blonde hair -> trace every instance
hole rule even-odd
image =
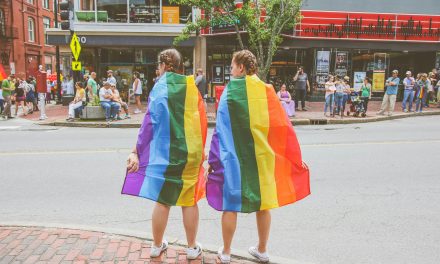
[[[170,72],[179,73],[179,74],[183,73],[183,67],[182,56],[178,50],[174,49],[168,49],[161,51],[158,57],[159,62],[165,64],[165,70]]]
[[[257,66],[257,61],[255,56],[251,51],[247,50],[240,50],[242,51],[238,51],[233,54],[233,59],[232,59],[236,64],[240,64],[244,66],[247,75],[251,75],[256,74],[258,69]]]

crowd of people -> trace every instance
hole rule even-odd
[[[38,111],[37,99],[36,92],[36,83],[35,78],[31,76],[27,79],[22,79],[12,75],[3,80],[0,86],[0,110],[1,118],[5,120],[13,117],[18,115],[17,114],[20,107],[24,115],[32,114],[34,111]],[[13,114],[11,109],[13,104],[15,104],[15,113]]]

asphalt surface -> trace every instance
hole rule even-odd
[[[374,123],[346,125],[304,126],[295,128],[302,146],[303,158],[311,169],[311,185],[312,195],[296,204],[274,210],[269,249],[271,254],[307,263],[440,263],[440,180],[438,166],[440,155],[440,116],[412,118]],[[43,225],[85,226],[122,229],[143,234],[150,232],[152,202],[140,198],[120,195],[120,191],[124,178],[126,157],[136,142],[137,129],[58,128],[34,125],[28,121],[14,119],[0,124],[0,223],[36,223]],[[204,200],[200,204],[200,223],[198,241],[210,245],[221,245],[220,213],[212,210]],[[244,250],[258,242],[254,215],[241,214],[233,245],[235,249]],[[168,237],[185,238],[179,208],[173,208],[166,233]]]

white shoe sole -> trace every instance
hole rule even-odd
[[[261,263],[267,263],[269,262],[269,258],[265,259],[263,259],[253,251],[252,251],[250,247],[248,250],[248,253],[256,259]]]

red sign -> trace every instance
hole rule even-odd
[[[296,36],[312,38],[322,38],[374,40],[396,40],[419,41],[440,41],[440,16],[428,15],[395,14],[377,13],[340,12],[332,11],[315,11],[303,10],[301,13],[303,17],[300,24],[296,26]]]

